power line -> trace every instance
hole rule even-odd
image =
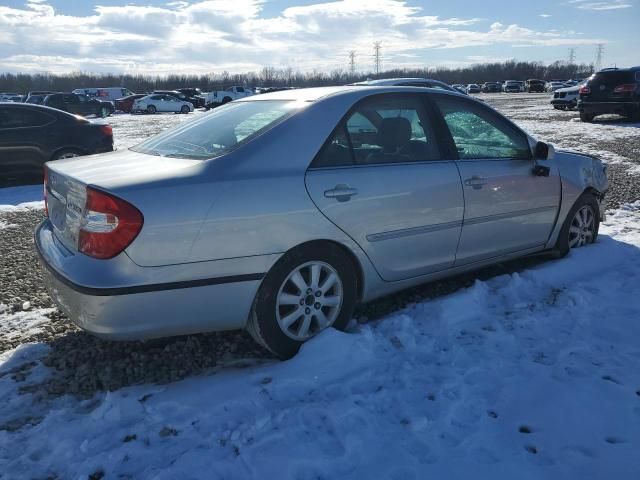
[[[381,43],[380,41],[376,41],[373,45],[374,45],[374,70],[376,75],[377,75],[381,72],[382,62]]]
[[[596,58],[595,67],[596,71],[600,70],[602,68],[602,64],[604,51],[604,45],[603,43],[599,43],[598,45],[597,43]]]
[[[354,75],[356,71],[356,62],[355,64],[356,51],[351,49],[348,53],[349,57],[349,70],[352,76],[353,75]]]

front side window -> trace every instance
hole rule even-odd
[[[216,109],[194,121],[185,123],[151,138],[131,148],[134,151],[148,154],[178,158],[198,159],[203,160],[217,157],[236,147],[242,142],[249,141],[302,108],[306,104],[287,100],[281,101],[257,101],[229,103]]]
[[[447,96],[440,96],[436,101],[452,136],[460,159],[531,159],[531,152],[526,136],[521,132],[514,128],[494,113],[482,106],[469,101]]]
[[[437,160],[440,156],[432,129],[420,96],[416,95],[405,95],[392,94],[378,96],[366,100],[356,107],[341,123],[313,163],[312,167],[328,167],[353,164],[359,165],[396,163]]]

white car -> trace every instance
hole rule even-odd
[[[71,93],[79,94],[83,94],[102,101],[108,101],[114,104],[116,99],[134,95],[134,92],[122,87],[106,87],[96,88],[92,87],[90,88],[82,88],[74,89]]]
[[[254,95],[255,93],[251,88],[240,86],[234,86],[226,89],[226,90],[207,92],[203,93],[205,100],[205,108],[210,109],[227,103],[234,100]]]
[[[151,94],[134,101],[132,112],[145,112],[151,114],[166,112],[170,112],[187,114],[194,111],[194,107],[192,103],[181,100],[174,96],[166,94]]]
[[[560,88],[555,90],[551,99],[551,103],[555,109],[562,110],[572,110],[576,108],[580,89],[586,83],[584,82],[568,87]]]
[[[555,81],[551,81],[546,83],[545,90],[550,93],[554,92],[559,89],[561,88],[565,88],[566,86],[564,82]]]

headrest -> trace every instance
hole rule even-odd
[[[394,117],[392,118],[383,118],[378,129],[377,142],[385,151],[393,151],[406,144],[411,139],[411,125],[408,119],[401,117]]]

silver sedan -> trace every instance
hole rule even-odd
[[[535,140],[485,104],[464,95],[419,87],[343,87],[279,91],[235,101],[125,151],[47,163],[45,188],[48,217],[36,230],[36,243],[50,293],[68,317],[87,332],[110,339],[143,339],[208,331],[247,328],[256,340],[283,359],[296,353],[301,344],[327,327],[345,328],[356,304],[415,285],[531,253],[546,252],[559,256],[596,240],[607,184],[605,168],[598,159],[577,153],[555,151],[552,146]]]

